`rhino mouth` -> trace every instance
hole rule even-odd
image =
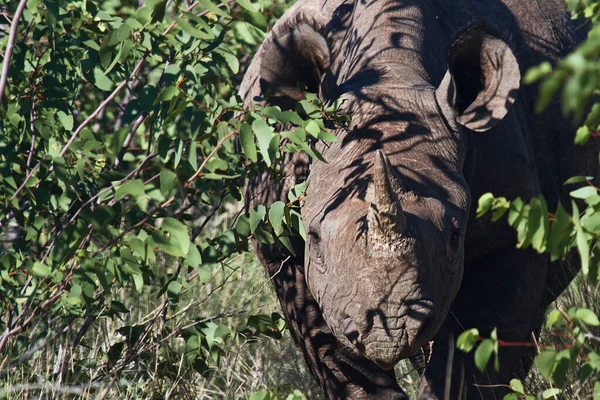
[[[394,318],[394,326],[389,326],[379,320],[366,330],[361,331],[350,317],[346,317],[342,322],[343,334],[342,341],[355,349],[364,356],[372,361],[379,367],[385,370],[391,369],[401,360],[409,357],[428,342],[435,333],[438,326],[435,310],[431,301],[420,300],[403,306],[404,312],[400,318]]]

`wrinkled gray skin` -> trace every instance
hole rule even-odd
[[[512,376],[525,376],[534,355],[529,347],[500,348],[500,371],[477,372],[472,363],[473,355],[454,351],[456,337],[466,328],[477,327],[485,336],[496,326],[501,340],[529,342],[541,323],[544,309],[568,283],[575,272],[568,264],[550,263],[544,255],[515,249],[515,233],[504,224],[475,218],[471,203],[488,191],[512,199],[518,196],[526,200],[543,192],[552,210],[568,196],[561,182],[573,175],[597,175],[598,151],[596,142],[578,150],[572,146],[573,130],[554,104],[541,116],[532,112],[537,88],[524,86],[519,80],[528,67],[563,56],[585,37],[585,28],[570,20],[561,0],[451,1],[305,1],[296,4],[283,16],[259,50],[247,72],[240,90],[248,108],[262,101],[288,108],[303,96],[296,86],[302,80],[326,102],[341,96],[352,121],[349,128],[336,130],[337,143],[319,148],[328,163],[288,156],[281,167],[286,179],[276,183],[263,176],[252,179],[248,186],[248,206],[282,200],[294,183],[311,179],[302,212],[307,230],[307,243],[295,242],[297,257],[289,258],[279,250],[262,245],[257,251],[272,278],[295,340],[314,376],[330,399],[405,399],[390,368],[400,360],[410,356],[422,374],[421,399],[501,398],[505,388],[473,385],[506,384]]]

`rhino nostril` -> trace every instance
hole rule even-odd
[[[345,336],[347,337],[351,344],[355,346],[360,352],[364,351],[364,346],[362,342],[362,336],[358,329],[357,325],[355,323],[352,318],[346,317],[342,322],[343,331]]]
[[[434,332],[435,332],[436,324],[436,320],[432,317],[427,317],[422,323],[420,329],[418,330],[417,337],[421,339],[425,338],[430,339]]]

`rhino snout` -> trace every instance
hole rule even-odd
[[[433,305],[431,301],[422,300],[403,305],[402,309],[403,313],[398,317],[385,316],[380,310],[368,311],[364,318],[353,318],[347,315],[341,321],[342,333],[351,345],[359,352],[374,362],[382,369],[389,370],[401,360],[408,357],[429,341],[437,326]]]

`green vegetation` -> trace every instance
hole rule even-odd
[[[308,151],[315,157],[314,141],[333,138],[324,129],[325,112],[314,98],[302,102],[298,112],[282,112],[276,108],[244,112],[235,91],[242,73],[267,30],[289,5],[284,1],[200,1],[193,4],[163,0],[135,1],[24,1],[0,3],[0,50],[5,54],[0,88],[0,220],[2,244],[0,262],[0,397],[27,398],[43,394],[52,399],[87,394],[94,398],[290,398],[319,397],[289,339],[281,343],[286,324],[278,312],[269,282],[249,250],[249,237],[286,246],[291,235],[304,234],[297,208],[303,187],[294,190],[288,202],[260,208],[246,216],[241,200],[246,177],[275,170],[277,161],[285,151]],[[279,147],[289,132],[277,132],[264,120],[286,122],[295,133],[293,143]],[[237,135],[244,151],[235,148]]]
[[[335,140],[325,129],[326,122],[340,121],[336,106],[324,111],[316,96],[307,96],[293,112],[271,107],[244,112],[235,91],[239,80],[267,30],[292,2],[285,0],[203,0],[192,3],[162,0],[131,1],[0,0],[0,52],[4,55],[0,83],[0,357],[0,398],[156,398],[320,399],[321,392],[308,373],[287,333],[269,282],[250,250],[249,237],[291,249],[289,237],[305,234],[298,208],[305,186],[295,187],[286,203],[280,202],[245,213],[242,202],[245,178],[266,172],[276,173],[282,153],[303,151],[318,158],[314,142]],[[528,203],[486,195],[479,202],[479,213],[493,212],[495,220],[505,216],[518,233],[519,247],[531,247],[557,261],[576,248],[583,272],[548,317],[548,333],[541,339],[536,371],[526,383],[512,381],[510,399],[524,398],[526,393],[573,398],[600,398],[598,316],[600,196],[588,177],[574,177],[567,184],[589,183],[573,191],[573,213],[561,208],[550,214],[542,197]],[[570,10],[592,20],[594,26],[587,42],[555,67],[545,63],[525,76],[530,83],[542,79],[539,109],[544,107],[560,89],[564,112],[583,122],[574,140],[582,146],[600,130],[598,57],[600,53],[600,1],[569,1]],[[477,365],[485,366],[498,348],[499,339],[492,335],[476,348]],[[404,388],[415,397],[419,379],[412,368],[402,363],[396,370]],[[459,345],[469,351],[482,339],[473,329],[462,336]],[[271,127],[277,123],[287,128],[281,132]]]

